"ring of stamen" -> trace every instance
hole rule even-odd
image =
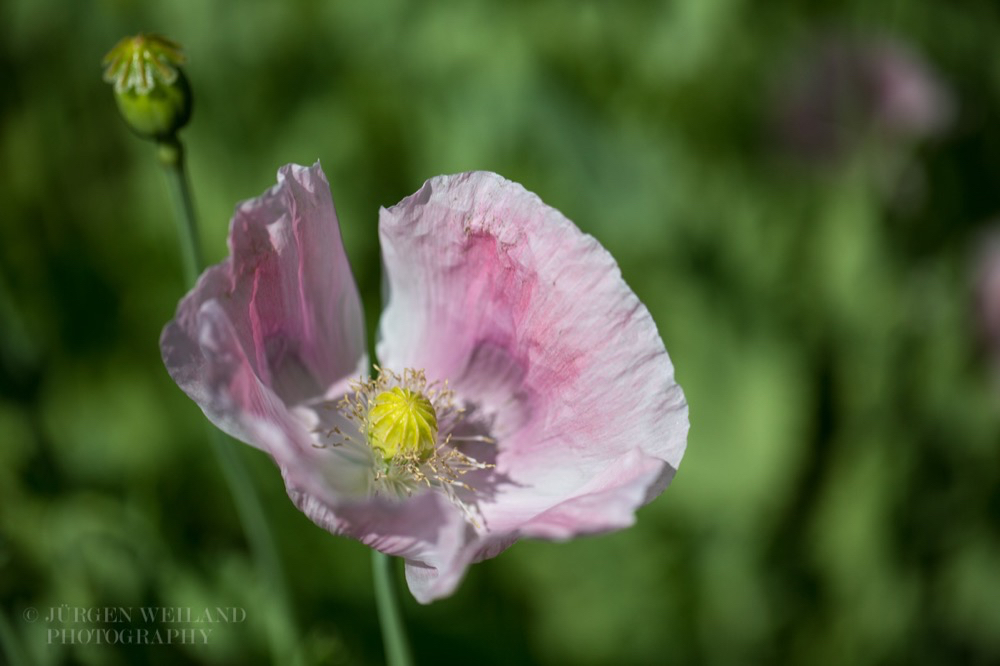
[[[454,504],[460,508],[473,525],[480,526],[473,510],[458,494],[475,496],[475,489],[461,480],[469,471],[492,468],[491,464],[479,462],[455,448],[452,442],[460,440],[493,441],[486,437],[465,438],[452,436],[451,432],[460,421],[464,410],[456,404],[454,393],[446,383],[428,382],[423,371],[407,369],[400,374],[376,366],[376,378],[351,382],[351,391],[338,404],[341,413],[355,424],[372,459],[371,494],[403,499],[424,488],[440,491]],[[328,434],[338,437],[332,445],[360,444],[336,428]]]

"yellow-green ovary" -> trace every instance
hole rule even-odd
[[[438,432],[437,416],[432,404],[422,393],[399,387],[395,387],[376,396],[368,415],[367,433],[369,444],[374,448],[379,450],[387,461],[400,454],[423,457],[434,451]]]

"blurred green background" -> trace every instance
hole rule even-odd
[[[264,455],[238,444],[278,538],[295,611],[291,615],[257,573],[199,411],[171,382],[159,361],[158,336],[184,290],[167,187],[152,145],[131,135],[119,118],[98,63],[118,38],[141,31],[160,32],[184,44],[196,103],[192,123],[184,132],[207,257],[221,260],[232,207],[269,187],[280,164],[323,160],[373,332],[379,309],[378,206],[393,205],[432,175],[487,168],[525,185],[605,244],[656,319],[690,403],[692,427],[687,455],[672,486],[624,532],[562,544],[523,542],[494,560],[475,565],[454,597],[421,608],[404,592],[404,610],[418,662],[449,664],[1000,664],[1000,388],[977,325],[973,285],[976,253],[1000,208],[1000,14],[995,3],[742,0],[427,2],[4,0],[0,19],[0,661],[46,664],[287,663],[291,651],[306,663],[378,664],[383,660],[365,547],[317,529],[287,501],[279,476]],[[218,626],[208,646],[52,644],[51,624],[25,613],[70,607],[239,607],[247,621]]]

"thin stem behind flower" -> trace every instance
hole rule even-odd
[[[279,640],[273,638],[270,642],[275,663],[297,663],[289,656],[295,651],[297,638],[293,611],[284,572],[275,542],[259,497],[249,478],[247,470],[231,439],[212,426],[210,440],[213,452],[221,468],[234,502],[240,522],[249,542],[258,570],[265,578],[278,602],[280,615],[286,619],[292,635]],[[178,235],[184,266],[185,282],[189,288],[195,285],[204,266],[198,236],[197,221],[185,163],[183,146],[175,136],[158,144],[158,156],[167,173],[176,216]],[[277,643],[285,643],[285,649],[279,651]]]
[[[412,666],[413,662],[399,606],[393,568],[395,558],[373,549],[372,565],[377,609],[381,626],[387,666]]]
[[[168,176],[171,196],[177,216],[176,218],[180,249],[184,266],[185,283],[189,288],[194,286],[204,266],[198,237],[196,216],[186,170],[186,165],[183,147],[179,140],[175,137],[158,143],[158,157]]]

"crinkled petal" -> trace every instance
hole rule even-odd
[[[230,258],[206,270],[193,290],[180,302],[175,319],[167,324],[161,338],[161,350],[168,373],[216,425],[230,435],[269,453],[284,473],[290,492],[311,492],[331,502],[362,489],[367,471],[357,464],[344,463],[344,452],[316,450],[310,423],[297,407],[346,392],[348,380],[367,370],[360,301],[343,246],[327,181],[318,164],[310,168],[288,165],[278,172],[278,184],[261,196],[238,205],[230,227]]]
[[[203,303],[190,319],[193,328],[189,333],[181,329],[175,321],[167,325],[161,344],[165,364],[178,385],[198,404],[213,423],[233,437],[263,449],[277,457],[282,455],[277,446],[290,448],[307,440],[307,436],[298,432],[301,426],[291,415],[283,401],[257,377],[230,320],[218,301],[213,299]],[[275,446],[266,446],[256,434],[260,423],[269,423],[286,434],[286,441],[275,442]]]
[[[289,165],[278,171],[278,184],[261,196],[238,205],[231,224],[229,243],[232,257],[206,271],[191,292],[180,302],[175,319],[164,328],[160,346],[168,372],[214,423],[233,436],[263,449],[261,442],[253,441],[244,422],[248,416],[277,423],[289,418],[286,408],[338,390],[347,378],[361,374],[367,367],[360,299],[347,261],[327,180],[318,163],[311,168]]]
[[[683,455],[688,427],[687,405],[652,317],[623,280],[615,261],[598,243],[533,194],[494,174],[480,172],[435,178],[397,206],[381,212],[380,227],[388,300],[380,325],[379,360],[386,368],[422,367],[431,379],[447,379],[469,410],[469,419],[480,423],[497,439],[493,485],[478,503],[485,529],[473,533],[454,562],[463,567],[490,549],[483,544],[508,544],[519,535],[559,539],[625,527],[633,522],[635,509],[666,488]],[[453,580],[455,571],[420,572],[419,580]]]
[[[408,572],[413,568],[424,571],[449,571],[465,568],[455,560],[463,555],[462,547],[469,539],[467,534],[472,528],[445,498],[437,493],[425,492],[402,502],[375,498],[366,501],[342,502],[332,506],[312,494],[292,492],[291,496],[299,509],[318,525],[332,533],[350,536],[373,548],[385,553],[405,558]],[[440,596],[427,593],[422,585],[411,584],[410,588],[416,599],[422,603],[427,603]]]
[[[460,583],[468,566],[476,562],[494,557],[502,552],[517,540],[517,536],[509,534],[503,535],[486,534],[477,537],[471,530],[467,528],[463,541],[452,550],[450,559],[441,558],[434,566],[407,560],[405,570],[408,587],[418,602],[426,604],[438,599],[450,596]]]

